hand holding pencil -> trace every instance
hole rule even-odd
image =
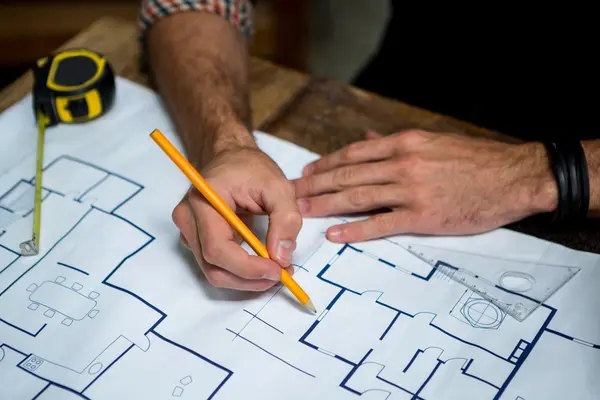
[[[173,219],[181,231],[182,242],[192,251],[210,283],[215,286],[233,289],[263,291],[281,281],[305,307],[316,313],[309,297],[291,277],[291,255],[295,246],[295,241],[302,225],[302,218],[297,208],[293,187],[273,161],[258,149],[245,148],[229,152],[213,160],[205,170],[203,178],[173,146],[160,131],[154,130],[150,136],[191,181],[196,190],[191,190],[173,212]],[[269,226],[266,248],[252,233],[236,213],[241,214],[244,210],[247,215],[267,213],[269,217]],[[260,257],[250,256],[234,239],[234,230]]]

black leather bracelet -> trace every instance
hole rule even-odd
[[[558,205],[551,218],[551,222],[557,225],[561,225],[568,222],[574,222],[586,218],[589,208],[589,196],[590,192],[587,162],[583,148],[579,141],[566,139],[555,143],[544,143],[549,155],[551,165],[558,185],[559,195]]]
[[[548,153],[549,159],[558,187],[558,203],[556,208],[551,217],[551,224],[558,224],[562,222],[566,216],[567,212],[566,208],[568,203],[569,194],[568,177],[566,174],[565,165],[562,157],[558,153],[554,143],[546,142],[544,144]]]
[[[582,145],[580,141],[576,141],[575,151],[577,155],[579,172],[579,176],[581,181],[581,206],[577,217],[581,219],[587,218],[588,211],[589,211],[590,193],[590,186],[588,166],[586,157],[585,152]]]
[[[570,221],[577,218],[582,205],[581,192],[580,164],[578,158],[577,148],[578,142],[570,140],[561,140],[556,143],[556,149],[559,155],[564,156],[566,172],[569,182],[569,195],[567,216]]]

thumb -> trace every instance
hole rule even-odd
[[[302,227],[302,216],[298,209],[293,188],[291,185],[285,185],[285,189],[272,187],[270,188],[269,193],[265,193],[265,207],[269,217],[269,224],[267,234],[267,249],[272,259],[278,263],[284,268],[290,265],[292,261],[292,255],[296,247],[296,243],[297,237]]]

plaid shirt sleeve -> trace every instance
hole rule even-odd
[[[178,12],[191,11],[200,11],[211,12],[220,16],[231,23],[248,39],[253,36],[252,4],[250,0],[142,0],[141,9],[139,14],[138,23],[140,37],[142,40],[146,30],[152,26],[152,24],[162,17]]]

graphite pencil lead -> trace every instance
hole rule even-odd
[[[311,300],[310,299],[305,303],[305,307],[310,310],[314,313],[316,314],[317,312],[315,307]]]

